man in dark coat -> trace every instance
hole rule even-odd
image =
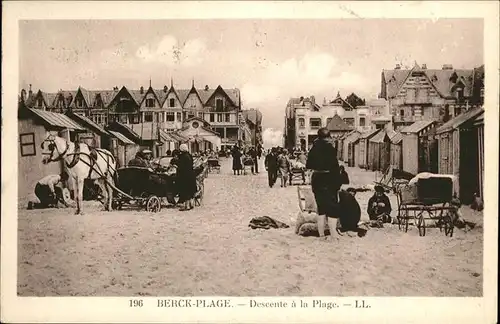
[[[243,169],[242,161],[241,160],[242,154],[240,149],[236,144],[233,148],[232,152],[231,152],[233,160],[232,166],[233,168],[233,172],[236,176],[237,173],[239,175],[241,170]]]
[[[258,156],[257,151],[256,149],[252,147],[249,151],[249,155],[253,160],[254,165],[252,167],[252,174],[257,173],[259,173],[258,166]]]
[[[390,201],[388,197],[384,192],[384,187],[377,185],[375,188],[375,194],[369,199],[368,203],[367,212],[371,221],[379,220],[385,223],[390,223],[392,220],[390,214],[392,210]]]
[[[272,188],[276,182],[278,175],[278,154],[277,149],[273,146],[270,153],[266,155],[265,160],[265,166],[266,170],[268,173],[268,183],[270,188]]]
[[[179,193],[179,203],[182,203],[181,211],[193,209],[193,199],[195,195],[197,190],[196,177],[194,170],[193,163],[193,158],[189,152],[186,144],[180,144],[180,152],[176,161],[177,168],[176,183],[177,189]]]
[[[128,166],[147,167],[148,165],[147,161],[144,158],[142,151],[140,151],[136,153],[135,157],[131,160],[129,161]]]
[[[338,197],[337,191],[340,187],[340,173],[336,150],[331,142],[330,131],[326,128],[322,128],[318,130],[318,138],[314,142],[312,147],[308,154],[306,168],[313,171],[311,179],[312,190],[314,194],[317,206],[318,216],[318,229],[320,237],[324,237],[326,219],[328,224],[330,230],[331,236],[335,236],[337,225],[337,219],[339,218]]]

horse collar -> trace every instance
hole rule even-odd
[[[70,169],[72,168],[79,162],[80,158],[80,147],[78,142],[76,142],[75,145],[75,150],[73,153],[73,158],[70,164],[66,162],[66,166]],[[67,146],[67,150],[69,146],[69,144],[68,143]]]

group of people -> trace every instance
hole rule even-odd
[[[311,183],[312,190],[317,204],[318,224],[318,229],[320,237],[325,237],[325,226],[327,222],[332,238],[340,231],[356,231],[360,220],[361,212],[360,206],[355,197],[356,191],[353,187],[346,190],[341,190],[341,186],[349,183],[349,178],[343,167],[339,165],[337,158],[336,150],[331,140],[330,131],[325,128],[321,128],[318,132],[318,138],[314,142],[312,147],[308,154],[306,165],[307,170],[312,170]],[[389,199],[381,186],[376,186],[375,193],[370,199],[368,203],[368,214],[371,220],[385,222],[390,222],[391,205]]]
[[[281,186],[286,188],[289,183],[291,185],[292,178],[291,180],[290,174],[293,168],[300,170],[302,174],[303,185],[306,181],[306,169],[307,157],[305,151],[297,151],[291,156],[286,148],[274,147],[266,154],[265,161],[265,167],[268,174],[268,183],[271,188],[274,186],[279,177]]]
[[[239,175],[244,173],[243,170],[245,165],[251,165],[251,173],[255,174],[259,173],[258,162],[261,157],[262,153],[260,146],[256,147],[250,147],[245,149],[236,145],[232,149],[231,153],[233,161],[232,166],[233,171],[234,175]]]
[[[179,148],[167,153],[167,155],[171,155],[170,166],[174,166],[176,170],[175,175],[175,187],[179,198],[178,202],[181,211],[186,211],[194,208],[194,199],[197,189],[196,175],[194,169],[194,163],[193,156],[189,153],[187,144],[181,144]],[[137,152],[135,157],[127,165],[132,166],[147,167],[159,171],[163,170],[163,166],[159,165],[154,165],[151,160],[152,152],[148,149]]]

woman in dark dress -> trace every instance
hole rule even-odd
[[[191,155],[188,151],[188,148],[186,144],[180,144],[180,152],[177,159],[176,163],[177,167],[177,177],[176,181],[179,194],[179,203],[182,203],[181,211],[193,209],[193,201],[192,201],[197,190],[196,177],[193,167],[193,159]]]
[[[235,145],[232,151],[233,165],[233,171],[235,175],[237,174],[239,175],[240,174],[240,170],[244,169],[243,168],[242,164],[241,159],[242,154],[238,146]]]

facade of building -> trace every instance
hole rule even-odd
[[[47,111],[64,113],[68,111],[86,117],[99,125],[107,125],[113,122],[118,122],[129,127],[141,137],[148,145],[157,139],[160,145],[166,139],[160,134],[160,130],[168,133],[182,130],[186,126],[186,122],[194,117],[202,119],[206,122],[204,127],[219,134],[221,147],[228,146],[247,141],[251,141],[251,126],[243,116],[241,105],[241,98],[239,89],[225,89],[219,86],[212,90],[207,86],[201,89],[195,87],[194,80],[190,89],[177,89],[171,80],[170,88],[166,85],[161,89],[154,89],[150,84],[148,88],[142,87],[138,90],[129,89],[124,86],[120,88],[115,87],[111,90],[87,90],[80,87],[75,91],[65,91],[61,90],[56,93],[47,93],[40,90],[34,94],[31,89],[26,97],[26,91],[22,90],[21,96],[28,107]]]
[[[314,95],[308,98],[303,97],[297,98],[291,98],[287,104],[285,114],[284,145],[290,149],[294,148],[309,149],[317,136],[317,132],[321,127],[326,127],[337,114],[350,128],[354,128],[356,117],[356,113],[353,107],[338,94],[336,98],[328,103],[325,99],[321,106],[316,103]]]
[[[381,71],[381,92],[379,97],[387,100],[393,119],[395,130],[404,126],[408,126],[417,121],[426,120],[431,120],[441,124],[479,104],[485,92],[480,90],[480,79],[484,80],[484,66],[476,69],[454,69],[452,65],[447,64],[442,66],[442,69],[428,69],[424,63],[421,67],[416,63],[412,69],[402,69],[400,65],[396,65],[395,69]]]

